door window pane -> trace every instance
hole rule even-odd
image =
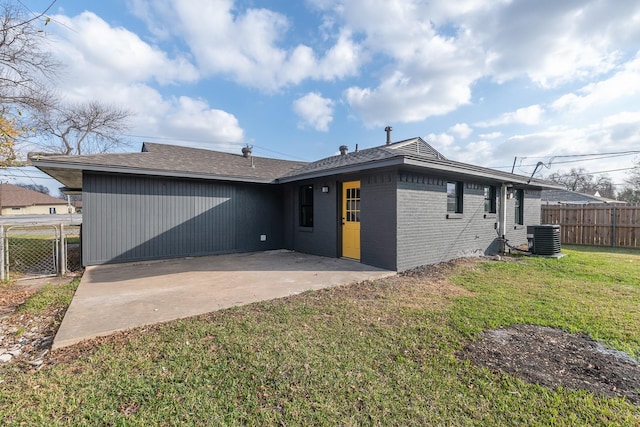
[[[346,191],[346,198],[345,202],[346,210],[346,221],[351,222],[360,222],[360,188],[348,188]]]

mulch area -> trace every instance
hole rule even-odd
[[[585,334],[572,334],[553,328],[525,324],[485,331],[481,339],[467,345],[459,354],[460,358],[469,360],[476,365],[483,366],[495,371],[503,371],[529,382],[553,388],[562,387],[587,390],[608,397],[623,397],[636,405],[640,405],[640,363],[625,353],[607,348]]]
[[[38,279],[19,281],[14,284],[0,286],[0,363],[15,363],[27,370],[40,369],[46,364],[46,357],[49,353],[57,327],[67,308],[49,308],[37,315],[22,312],[18,309],[27,299],[48,283],[55,284],[67,283],[72,279],[68,277],[49,277]]]

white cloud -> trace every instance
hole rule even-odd
[[[175,100],[170,101],[171,108],[165,116],[160,128],[163,133],[188,140],[205,141],[217,143],[242,142],[244,137],[243,131],[239,126],[237,118],[233,115],[221,110],[210,108],[207,102],[201,99],[196,99],[182,96]]]
[[[183,57],[170,58],[164,51],[143,41],[139,36],[122,27],[112,27],[101,18],[90,12],[85,12],[74,17],[56,15],[51,26],[55,39],[51,44],[53,52],[65,67],[58,80],[56,89],[63,98],[76,102],[98,100],[126,108],[133,113],[129,121],[133,133],[153,137],[187,139],[215,143],[242,142],[244,133],[235,116],[227,112],[210,107],[207,101],[183,96],[165,96],[155,87],[184,82],[191,83],[200,78],[197,69]]]
[[[418,6],[411,2],[393,2],[389,5],[381,4],[371,6],[364,11],[350,10],[348,17],[353,20],[352,24],[366,32],[366,46],[372,52],[381,52],[392,61],[384,70],[377,87],[351,87],[345,91],[345,97],[350,106],[359,112],[365,123],[370,126],[377,125],[387,122],[417,122],[429,117],[449,113],[471,101],[471,84],[481,76],[483,55],[472,39],[466,35],[456,38],[438,34],[429,23],[424,21]]]
[[[350,106],[358,111],[364,122],[369,126],[376,126],[390,122],[417,122],[429,117],[449,113],[461,106],[470,102],[471,95],[470,84],[474,78],[460,69],[437,76],[442,70],[414,67],[406,67],[408,74],[403,71],[397,70],[392,74],[384,78],[379,86],[375,88],[350,87],[343,93]]]
[[[473,130],[468,124],[464,123],[458,123],[448,129],[450,132],[456,135],[461,139],[465,139],[469,137],[473,132]]]
[[[485,140],[479,140],[455,147],[449,155],[449,158],[459,161],[474,164],[482,164],[486,165],[492,163],[495,158],[494,150],[495,148],[494,144]]]
[[[414,122],[451,112],[471,102],[471,89],[479,79],[486,78],[501,83],[526,77],[542,88],[551,88],[567,82],[579,81],[609,72],[616,66],[625,50],[637,49],[637,41],[640,37],[640,25],[636,25],[640,16],[640,3],[625,1],[614,12],[608,3],[600,1],[580,2],[545,2],[544,6],[534,2],[493,1],[468,0],[457,2],[442,0],[427,2],[415,0],[309,0],[313,5],[330,17],[324,20],[362,36],[366,54],[386,58],[387,64],[380,71],[378,84],[353,86],[344,92],[345,99],[369,127],[390,121]],[[536,123],[532,118],[526,124]]]
[[[640,55],[636,55],[634,59],[624,64],[619,71],[609,78],[589,84],[580,89],[575,93],[566,94],[557,99],[551,106],[556,110],[566,110],[573,113],[581,112],[587,109],[594,107],[600,108],[605,105],[640,93]]]
[[[319,131],[328,131],[329,125],[333,119],[333,108],[335,104],[331,99],[323,98],[318,92],[312,92],[301,97],[294,101],[293,106],[294,112],[303,119],[304,123],[300,123],[300,127],[304,127],[305,124],[309,125]]]
[[[539,160],[552,167],[545,170],[544,174],[571,169],[573,167],[583,167],[591,172],[613,171],[609,173],[616,183],[621,183],[624,179],[624,171],[614,172],[616,170],[629,166],[633,156],[601,157],[590,161],[579,158],[580,163],[561,163],[568,160],[574,160],[578,158],[570,158],[556,157],[578,154],[608,153],[613,152],[634,151],[638,150],[637,142],[640,138],[640,112],[629,112],[607,116],[596,122],[586,127],[557,127],[530,133],[511,136],[501,143],[493,148],[496,157],[488,161],[486,165],[510,165],[517,156],[516,173],[527,175],[533,171],[533,167]]]
[[[316,8],[308,16],[284,15],[290,8],[274,4],[272,10],[253,6],[257,2],[232,0],[127,0],[131,10],[147,24],[147,30],[136,34],[125,28],[112,25],[88,11],[73,17],[54,17],[72,30],[52,23],[47,28],[60,41],[52,48],[69,66],[57,89],[71,99],[99,99],[124,105],[136,112],[134,125],[139,133],[213,141],[241,141],[245,136],[236,116],[219,108],[219,103],[200,87],[187,87],[191,97],[180,96],[181,85],[222,78],[270,94],[305,82],[305,88],[290,91],[307,95],[291,102],[302,126],[328,132],[334,118],[336,92],[367,126],[420,122],[432,116],[442,116],[441,127],[429,139],[449,157],[474,162],[511,163],[514,156],[596,150],[606,147],[628,146],[639,130],[633,122],[640,100],[640,55],[637,43],[640,37],[640,2],[624,1],[612,8],[606,1],[550,2],[462,0],[454,2],[446,0],[306,0]],[[501,127],[478,135],[472,127],[508,126],[514,124],[532,126],[529,134],[510,137]],[[494,119],[477,124],[464,114],[480,107]],[[499,100],[508,95],[510,104],[529,106],[508,112]],[[316,82],[333,82],[316,89]],[[229,92],[234,96],[235,85],[229,85]],[[310,28],[309,21],[323,28]],[[533,94],[533,101],[522,101]]]
[[[454,146],[455,141],[454,137],[448,134],[444,133],[437,134],[431,133],[424,138],[427,142],[439,151],[446,155],[447,148]]]
[[[531,106],[518,109],[512,112],[502,114],[501,116],[493,120],[476,123],[476,126],[483,127],[491,127],[503,125],[514,124],[536,125],[540,123],[545,110],[539,105],[531,105]]]
[[[73,84],[82,83],[94,85],[110,84],[113,80],[134,82],[147,81],[152,79],[161,84],[180,82],[192,82],[198,79],[198,70],[184,57],[169,58],[167,54],[158,48],[150,45],[140,39],[138,35],[122,27],[112,27],[101,18],[90,12],[84,12],[78,16],[70,17],[59,15],[53,17],[55,23],[60,25],[51,24],[55,42],[50,45],[54,53],[67,67],[63,73],[73,77]]]
[[[151,31],[160,36],[170,32],[172,36],[183,39],[194,56],[202,73],[209,75],[221,74],[227,76],[238,83],[270,92],[278,90],[285,86],[298,84],[307,79],[332,80],[356,74],[360,61],[360,47],[352,40],[350,31],[339,31],[335,44],[320,55],[307,45],[301,43],[288,46],[285,37],[290,28],[291,24],[285,15],[267,9],[249,8],[242,10],[230,0],[221,0],[214,2],[207,0],[192,0],[188,2],[177,0],[152,1],[137,0],[133,3],[135,12],[146,21]]]
[[[488,140],[493,140],[499,138],[503,136],[502,132],[489,132],[491,133],[480,134],[479,136],[481,139]]]
[[[636,2],[622,2],[614,10],[609,3],[601,1],[579,2],[546,2],[542,5],[534,2],[510,2],[496,5],[492,10],[462,18],[460,24],[472,30],[479,43],[487,48],[487,73],[497,81],[502,82],[525,75],[542,87],[553,87],[566,82],[584,79],[603,74],[613,68],[618,60],[621,50],[633,48],[640,36],[640,28],[628,18],[638,14],[640,5]]]

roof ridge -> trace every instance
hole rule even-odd
[[[192,147],[172,144],[168,144],[153,142],[143,142],[143,153],[144,151],[144,147],[148,145],[152,148],[160,147],[160,149],[167,148],[182,150],[194,151],[194,150],[207,152],[208,153],[213,153],[232,156],[237,157],[244,157],[243,153],[236,153],[211,149],[207,148],[197,147]],[[251,157],[258,159],[266,159],[270,161],[286,162],[293,163],[307,163],[309,162],[298,160],[293,160],[281,159],[272,157],[258,156],[252,154]],[[151,153],[153,151],[145,151]]]

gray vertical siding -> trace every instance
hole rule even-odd
[[[282,208],[279,189],[268,186],[247,185],[194,180],[110,174],[96,174],[84,172],[83,181],[83,200],[85,211],[83,230],[83,261],[85,265],[162,258],[275,249],[282,247]],[[261,234],[268,236],[265,242],[260,241]]]
[[[397,270],[397,245],[396,241],[397,219],[397,173],[388,171],[383,173],[365,175],[361,179],[361,262],[371,265],[391,270]]]

